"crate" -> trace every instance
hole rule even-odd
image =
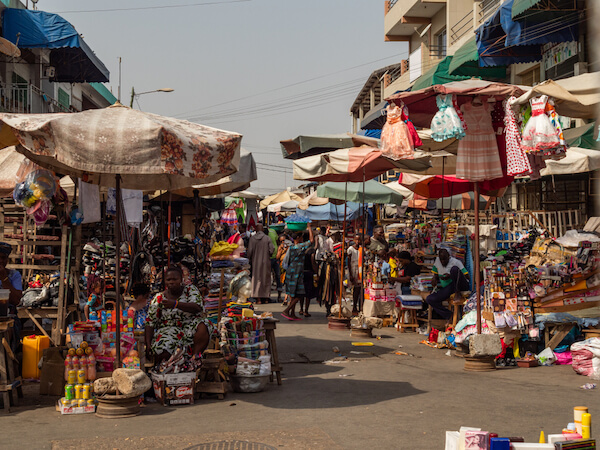
[[[194,400],[196,380],[197,375],[196,372],[187,372],[175,374],[159,374],[150,372],[154,390],[157,401],[161,403],[165,406],[178,405],[193,404]]]

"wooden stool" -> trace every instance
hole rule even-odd
[[[204,353],[204,358],[202,362],[202,367],[198,370],[196,389],[196,393],[201,394],[217,394],[219,400],[222,400],[227,391],[227,378],[225,374],[225,361],[220,351],[210,350],[206,350]]]
[[[460,319],[462,311],[462,307],[466,301],[466,297],[464,296],[463,292],[456,292],[450,296],[449,301],[450,310],[452,311],[452,328],[454,328]]]
[[[266,339],[268,343],[269,351],[271,355],[271,372],[270,381],[273,382],[273,372],[275,375],[277,380],[277,384],[280,385],[282,384],[281,375],[281,369],[279,361],[276,342],[275,335],[276,323],[280,321],[276,319],[265,319],[263,322],[265,331]]]
[[[398,320],[398,331],[402,332],[406,332],[406,328],[410,329],[412,328],[414,332],[419,326],[417,320],[416,309],[403,308],[401,307]]]
[[[18,398],[23,398],[22,385],[21,377],[15,375],[15,364],[17,360],[11,349],[9,344],[12,333],[12,327],[14,322],[12,319],[0,321],[0,392],[2,394],[4,409],[8,412],[10,412],[11,401],[13,406],[18,406]]]

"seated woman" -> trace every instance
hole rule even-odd
[[[184,348],[192,355],[197,355],[204,351],[208,346],[213,329],[212,325],[205,315],[203,303],[200,293],[194,285],[183,286],[182,280],[183,276],[180,267],[170,266],[165,273],[165,291],[157,294],[152,300],[148,309],[146,325],[146,344],[147,352],[156,356],[154,361],[156,365],[173,355],[177,348]]]
[[[445,301],[449,299],[452,294],[462,291],[466,291],[469,289],[468,274],[464,266],[458,259],[451,257],[447,248],[441,247],[438,252],[438,256],[435,261],[432,270],[434,277],[432,281],[432,285],[436,290],[426,298],[426,302],[431,305],[434,311],[444,319],[448,320],[452,315],[451,311],[441,304]]]
[[[410,285],[412,277],[421,274],[421,267],[415,263],[411,254],[407,251],[401,251],[396,258],[398,265],[395,270],[393,268],[389,280],[396,283],[396,289],[399,295],[411,295],[411,290]]]
[[[8,304],[2,314],[7,314],[14,319],[13,331],[10,346],[16,354],[20,339],[21,323],[17,316],[17,308],[22,296],[22,279],[20,273],[15,270],[6,267],[9,262],[9,257],[12,251],[12,247],[9,243],[0,242],[0,289],[6,290],[10,291],[8,300]]]
[[[128,311],[128,316],[133,315],[134,319],[134,330],[139,331],[143,331],[145,328],[149,306],[150,289],[146,284],[140,283],[135,283],[132,288],[132,295],[134,300],[130,305]]]

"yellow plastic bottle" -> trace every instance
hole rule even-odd
[[[585,439],[590,439],[591,437],[591,414],[585,412],[582,416],[582,438]]]
[[[35,335],[23,337],[23,378],[28,379],[28,378],[39,379],[42,371],[38,368],[38,364],[43,355],[43,350],[50,347],[50,341],[48,337]]]

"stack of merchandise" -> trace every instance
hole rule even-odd
[[[200,356],[196,355],[191,355],[182,348],[177,348],[173,355],[166,361],[164,361],[158,366],[153,369],[150,373],[156,398],[161,403],[166,406],[171,405],[194,404],[195,389],[197,374],[202,364],[202,360]]]
[[[113,299],[116,298],[115,289],[116,263],[116,247],[110,240],[103,243],[94,238],[83,247],[84,253],[82,258],[83,260],[84,273],[80,280],[80,289],[81,295],[80,302],[86,302],[90,277],[103,277],[106,296]],[[130,268],[130,256],[129,247],[125,242],[121,246],[120,265],[121,285],[126,286],[129,278]]]
[[[27,288],[23,293],[19,306],[22,307],[30,307],[35,308],[45,306],[58,306],[59,281],[60,277],[59,271],[50,275],[42,274],[35,275],[35,279],[27,284]]]
[[[432,286],[433,274],[423,274],[412,277],[411,282],[411,289],[420,291],[425,292],[429,292],[432,290]]]
[[[248,302],[240,303],[236,301],[231,302],[227,303],[224,315],[227,317],[240,318],[243,316],[245,310],[253,311],[254,307],[252,303]]]
[[[237,361],[235,372],[236,376],[267,376],[271,374],[271,358],[268,352],[268,343],[265,337],[264,325],[262,320],[253,318],[249,319],[242,317],[224,317],[220,323],[220,332],[221,338],[220,345],[222,353],[227,357],[233,355]]]
[[[459,260],[464,266],[465,262],[466,248],[467,246],[466,237],[462,235],[459,235],[454,237],[451,241],[446,242],[445,246],[446,245],[449,247],[451,256]]]
[[[58,407],[62,414],[72,414],[91,413],[95,412],[97,402],[93,395],[93,382],[96,378],[96,362],[93,349],[89,347],[87,341],[83,341],[75,348],[68,349],[68,355],[65,360],[65,365],[64,378],[66,383],[64,397],[59,400]]]

